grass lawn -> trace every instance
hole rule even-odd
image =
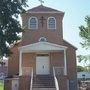
[[[4,90],[3,86],[0,85],[0,90]]]
[[[0,83],[0,90],[4,90],[4,86],[3,83]]]

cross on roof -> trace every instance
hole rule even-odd
[[[45,2],[43,0],[39,0],[41,4],[41,5]]]

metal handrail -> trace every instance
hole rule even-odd
[[[53,72],[54,78],[56,89],[57,90],[59,90],[58,80],[57,80],[55,72],[55,68],[53,66]]]

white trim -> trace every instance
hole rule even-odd
[[[60,14],[64,14],[66,12],[52,12],[54,11],[47,12],[49,11],[45,12],[38,12],[30,11],[25,12],[28,13],[48,13],[46,14],[51,13],[52,14],[56,13]]]
[[[47,19],[47,29],[49,29],[53,31],[54,29],[56,29],[56,20],[55,17],[48,17],[48,19]],[[52,18],[55,20],[55,28],[49,28],[49,19]],[[53,30],[52,29],[53,29]]]
[[[38,21],[37,17],[31,16],[28,21],[28,29],[34,29],[32,30],[36,29],[34,30],[38,29]],[[30,25],[30,20],[33,18],[35,18],[36,22],[36,27],[35,28],[31,28]]]
[[[19,58],[19,76],[23,75],[22,74],[22,51],[20,51]]]
[[[40,37],[38,41],[40,41],[38,42],[42,41],[43,38],[43,41],[47,41],[48,40],[44,37]]]
[[[66,54],[66,48],[64,51],[64,75],[67,75],[67,65]]]
[[[67,47],[65,46],[60,45],[52,43],[46,42],[39,42],[35,43],[24,46],[19,47],[19,49],[21,49],[25,47],[26,47],[30,46],[29,47],[34,45],[37,44],[35,45],[40,44],[45,44],[57,47],[67,49]]]
[[[68,47],[64,46],[55,44],[47,42],[39,42],[32,44],[20,47],[18,49],[23,52],[54,52],[52,51],[56,52],[54,51],[58,52],[57,51],[61,52],[59,51],[64,50]]]

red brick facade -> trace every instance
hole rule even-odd
[[[25,29],[25,31],[22,36],[22,41],[16,46],[12,47],[12,49],[13,53],[9,59],[8,75],[11,76],[19,74],[19,63],[20,57],[19,59],[20,52],[18,48],[22,46],[28,45],[33,43],[37,43],[40,37],[46,37],[47,41],[48,42],[64,46],[68,47],[67,48],[66,52],[67,68],[67,75],[65,76],[57,76],[59,84],[59,86],[60,90],[68,90],[69,86],[67,84],[67,80],[75,81],[76,84],[76,51],[75,53],[76,49],[76,48],[67,42],[63,40],[63,29],[62,25],[63,23],[62,22],[64,13],[62,12],[57,11],[53,11],[48,13],[46,11],[42,13],[41,11],[37,11],[37,13],[30,13],[30,11],[24,14],[22,14],[22,20],[23,26]],[[53,67],[55,66],[60,67],[64,67],[64,51],[59,51],[61,52],[49,52],[50,64],[49,62],[50,68],[50,74],[53,74]],[[37,53],[33,52],[26,52],[25,54],[25,51],[22,55],[22,67],[33,67],[34,71],[34,74],[36,74],[36,59]],[[19,81],[19,90],[31,90],[29,89],[30,87],[30,78],[25,76],[20,76]],[[38,19],[38,29],[36,30],[32,30],[28,29],[28,21],[31,16],[37,17]],[[56,21],[56,29],[54,30],[49,30],[47,27],[47,21],[48,17],[55,17]],[[43,16],[45,18],[43,28],[41,25],[40,18]],[[10,85],[6,87],[5,90],[12,90],[8,88]],[[75,87],[76,89],[76,85],[75,83]],[[74,90],[76,90],[75,88]]]

